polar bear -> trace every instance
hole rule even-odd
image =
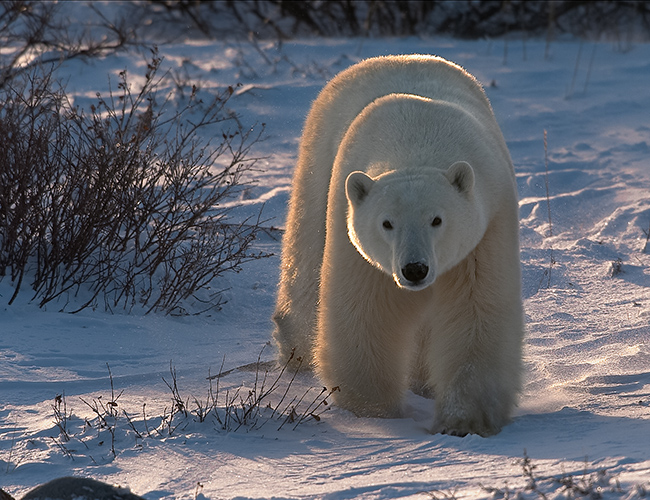
[[[329,82],[315,101],[306,121],[299,151],[282,250],[281,276],[274,319],[276,326],[274,336],[282,363],[294,354],[306,366],[313,367],[325,385],[339,388],[334,402],[360,416],[399,417],[405,394],[409,388],[435,397],[433,433],[493,435],[508,422],[520,389],[523,328],[518,230],[518,205],[514,169],[504,140],[485,93],[477,80],[457,65],[433,55],[372,57],[349,68]]]

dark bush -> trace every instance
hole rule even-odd
[[[8,0],[0,2],[0,43],[4,49],[0,54],[0,88],[11,82],[18,74],[43,64],[56,63],[75,58],[90,58],[113,52],[136,44],[137,40],[136,32],[137,24],[132,23],[125,16],[118,20],[106,18],[99,8],[91,3],[73,7],[76,9],[85,8],[79,22],[71,23],[61,8],[61,3],[29,0]]]
[[[236,35],[284,39],[303,36],[403,36],[443,34],[468,38],[504,35],[515,32],[525,32],[529,34],[568,33],[585,37],[597,38],[601,36],[616,37],[628,36],[631,30],[637,30],[636,35],[645,38],[650,30],[650,4],[644,1],[624,0],[577,1],[571,0],[544,1],[540,0],[469,0],[447,1],[414,0],[230,0],[219,2],[204,0],[152,0],[152,4],[161,9],[167,21],[177,22],[182,19],[201,33],[211,37],[224,38]]]
[[[88,114],[70,105],[64,90],[53,83],[51,72],[37,76],[36,71],[0,91],[0,275],[9,275],[16,291],[9,301],[11,305],[27,278],[40,307],[57,300],[63,310],[77,310],[102,304],[107,310],[142,308],[147,312],[187,313],[184,301],[201,290],[207,290],[213,279],[261,255],[250,250],[259,228],[259,219],[233,222],[223,204],[237,196],[246,184],[243,177],[253,169],[256,161],[247,156],[262,130],[245,129],[224,109],[233,88],[227,89],[209,104],[201,103],[193,92],[188,105],[179,111],[166,110],[173,105],[166,100],[158,105],[161,79],[157,77],[160,61],[155,55],[147,71],[144,85],[138,94],[131,92],[126,72],[121,73],[117,91],[99,99]],[[208,126],[223,130],[215,144],[201,140],[196,132]],[[205,300],[205,308],[218,306],[220,298],[215,294]],[[74,306],[68,305],[72,296],[78,296]]]

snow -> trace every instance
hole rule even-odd
[[[280,241],[267,235],[255,247],[275,256],[246,265],[241,273],[223,278],[226,302],[222,310],[193,317],[122,315],[87,309],[75,315],[59,313],[55,304],[41,311],[24,292],[13,306],[5,305],[13,291],[6,277],[0,287],[0,487],[17,497],[49,479],[74,474],[125,486],[147,499],[304,498],[488,498],[518,494],[534,498],[537,494],[524,474],[524,456],[533,464],[538,487],[553,498],[567,492],[559,479],[580,478],[606,498],[637,498],[650,486],[650,207],[650,45],[581,42],[576,40],[494,40],[414,39],[311,39],[282,43],[191,42],[159,46],[164,66],[187,81],[197,81],[203,93],[241,83],[229,104],[246,124],[266,123],[266,136],[252,151],[263,170],[238,211],[244,215],[256,214],[262,205],[271,225],[282,228],[302,123],[311,103],[328,78],[357,61],[374,55],[421,52],[440,55],[464,66],[484,84],[516,165],[521,211],[521,258],[527,326],[525,390],[513,422],[494,438],[431,435],[426,431],[433,419],[432,402],[409,393],[404,418],[389,420],[359,418],[333,407],[295,426],[264,409],[256,423],[225,431],[212,414],[203,423],[193,414],[176,416],[171,435],[163,417],[172,410],[170,362],[176,371],[179,392],[191,410],[210,393],[207,375],[257,362],[273,361],[271,316],[278,277]],[[127,68],[136,86],[147,56],[135,52],[110,56],[87,63],[71,60],[58,71],[78,105],[90,105],[97,91],[108,92],[108,76]],[[220,379],[219,409],[224,416],[226,392],[244,397],[271,364],[233,371]],[[276,406],[289,382],[288,400],[313,388],[298,409],[299,414],[320,390],[320,383],[309,374],[286,375],[269,399]],[[101,429],[91,405],[111,401],[111,380],[119,418]],[[69,441],[65,441],[55,422],[56,395],[64,400]],[[126,411],[142,437],[138,438],[122,412]]]

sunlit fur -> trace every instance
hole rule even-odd
[[[341,73],[322,90],[307,118],[300,147],[283,244],[281,277],[275,314],[275,339],[282,362],[295,350],[305,366],[313,366],[327,387],[340,386],[335,402],[361,416],[399,416],[402,400],[409,386],[435,396],[436,414],[432,432],[494,434],[507,423],[520,387],[523,316],[521,307],[517,203],[514,172],[505,143],[486,97],[476,80],[456,65],[433,56],[395,56],[367,60]],[[429,271],[414,283],[403,273],[408,263],[417,263]]]

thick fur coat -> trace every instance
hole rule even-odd
[[[514,169],[502,135],[490,105],[479,83],[460,67],[436,56],[415,55],[382,57],[366,60],[340,73],[322,90],[309,113],[302,137],[283,245],[281,277],[274,320],[276,324],[274,336],[282,362],[293,353],[315,369],[327,387],[338,386],[337,404],[363,416],[399,416],[403,396],[409,388],[435,397],[436,411],[432,432],[492,435],[508,422],[520,388],[523,327],[518,232],[518,209]]]

